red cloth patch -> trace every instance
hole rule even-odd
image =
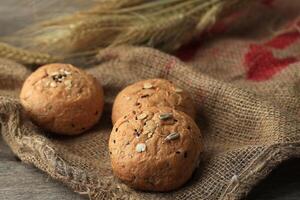
[[[202,42],[202,40],[198,39],[200,40],[194,40],[180,48],[175,54],[175,55],[183,61],[188,61],[192,60],[195,55],[200,47]]]
[[[285,68],[290,64],[296,62],[296,58],[292,57],[282,58],[275,58],[270,48],[283,50],[288,47],[295,42],[300,38],[300,32],[287,32],[289,33],[284,33],[275,37],[268,41],[262,44],[250,44],[249,49],[244,58],[244,62],[248,70],[247,75],[247,79],[257,81],[261,81],[270,79],[271,77]]]
[[[290,64],[296,62],[296,58],[292,57],[285,58],[281,59],[275,58],[271,51],[265,47],[261,45],[251,44],[249,48],[249,52],[245,55],[245,64],[248,68],[247,79],[251,80],[260,81],[266,80],[271,78],[274,74],[278,73]]]
[[[267,5],[265,6],[273,7],[273,4],[275,0],[262,0],[262,2],[261,0],[262,4]]]
[[[298,32],[288,32],[290,33],[285,33],[280,35],[265,43],[266,46],[272,47],[278,49],[283,49],[287,47],[293,43],[300,38],[300,33]]]

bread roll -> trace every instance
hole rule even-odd
[[[191,117],[180,111],[167,107],[151,107],[144,110],[133,111],[124,116],[115,123],[109,141],[109,148],[111,159],[112,168],[115,175],[120,179],[133,188],[146,191],[168,191],[176,189],[183,185],[190,178],[198,164],[203,147],[201,134],[199,129]]]
[[[112,113],[112,120],[113,124],[119,119],[127,113],[133,110],[142,109],[149,107],[170,107],[184,112],[189,115],[193,118],[195,118],[195,108],[192,101],[187,92],[186,92],[169,81],[162,79],[152,79],[148,80],[144,80],[130,85],[121,91],[117,96],[114,102]]]
[[[94,77],[79,69],[69,64],[50,64],[41,67],[31,74],[24,83],[20,96],[21,103],[25,111],[28,115],[36,124],[49,131],[65,135],[76,135],[82,133],[93,126],[99,119],[103,110],[104,99],[102,86]]]

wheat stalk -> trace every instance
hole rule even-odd
[[[39,52],[28,51],[18,48],[12,46],[7,44],[3,43],[0,42],[0,57],[14,60],[20,63],[27,64],[42,64],[47,63],[56,62],[60,60],[60,58],[54,57],[48,54],[38,53]]]
[[[12,41],[16,42],[25,48],[36,49],[55,55],[62,55],[62,57],[71,57],[74,53],[77,55],[84,54],[85,51],[93,51],[97,49],[124,44],[145,45],[155,47],[167,51],[172,51],[180,47],[196,35],[215,23],[219,16],[227,10],[247,2],[247,0],[158,0],[154,1],[136,0],[111,0],[100,4],[89,10],[76,13],[69,16],[61,17],[45,21],[26,28],[5,39],[5,41]]]

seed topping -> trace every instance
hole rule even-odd
[[[136,146],[136,152],[141,153],[145,151],[146,151],[146,145],[143,143],[138,143]]]
[[[150,83],[144,83],[143,88],[144,89],[149,89],[153,88],[153,85]]]
[[[164,114],[160,114],[159,117],[160,120],[165,120],[172,119],[173,118],[173,114],[171,113],[162,113]]]
[[[184,91],[180,88],[175,88],[175,92],[178,93],[182,93]]]
[[[174,133],[170,133],[165,139],[165,141],[169,141],[178,139],[180,136],[180,134],[175,132]]]
[[[143,113],[138,116],[137,117],[138,120],[142,120],[148,117],[149,116],[145,113]]]

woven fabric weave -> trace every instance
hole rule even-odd
[[[299,19],[287,20],[279,24],[281,28],[274,34],[267,31],[266,27],[256,23],[256,27],[263,27],[247,34],[242,31],[252,27],[255,16],[245,24],[239,24],[226,34],[205,43],[192,52],[190,46],[177,54],[184,62],[175,57],[150,48],[125,46],[106,49],[100,52],[95,59],[96,64],[85,69],[103,83],[105,92],[105,112],[100,122],[91,130],[81,136],[71,137],[58,137],[45,132],[34,124],[23,114],[18,95],[23,82],[31,72],[28,68],[8,60],[0,59],[0,119],[2,126],[2,136],[12,150],[23,162],[32,164],[77,192],[88,195],[92,199],[170,199],[237,200],[243,197],[276,166],[287,159],[300,156],[300,64],[299,60],[300,44]],[[119,91],[127,85],[136,81],[155,77],[169,79],[190,93],[197,107],[198,114],[197,122],[204,136],[205,148],[201,163],[190,181],[181,189],[167,193],[150,193],[134,191],[113,177],[111,169],[108,150],[108,140],[111,129],[110,113],[114,98]],[[276,12],[269,8],[272,1],[262,1],[265,3],[258,9],[269,10],[262,13],[270,17]],[[190,55],[183,54],[188,51]]]

